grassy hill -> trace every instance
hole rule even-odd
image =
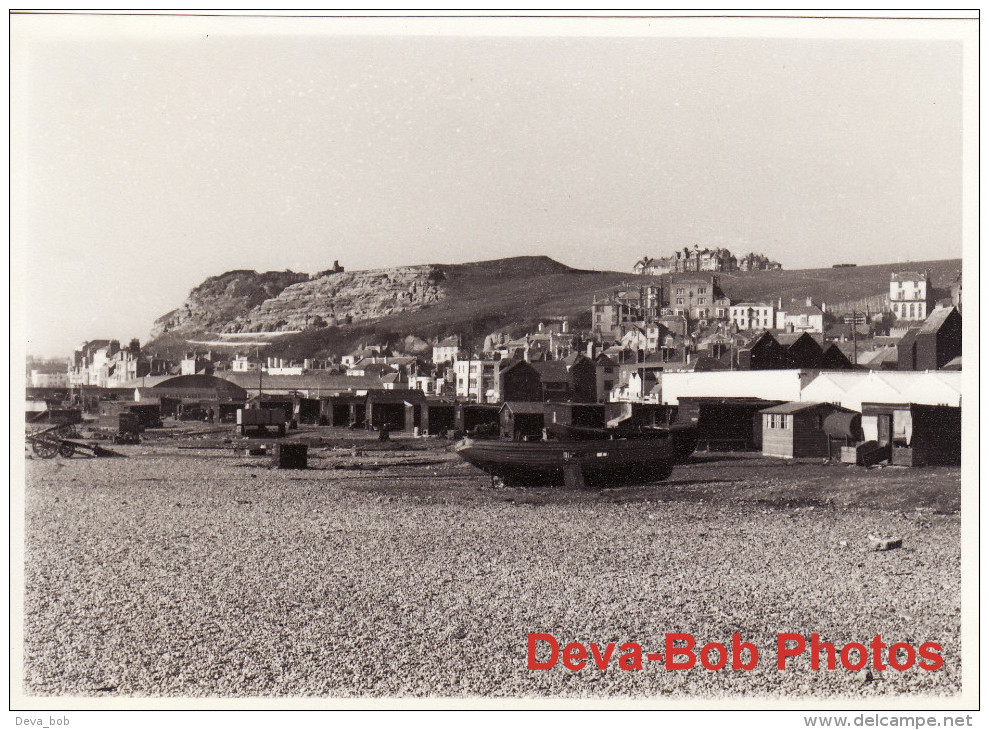
[[[638,276],[623,272],[573,269],[541,255],[453,265],[438,265],[448,296],[442,301],[417,311],[403,313],[360,324],[315,329],[280,337],[264,351],[268,354],[294,359],[344,354],[363,342],[397,342],[410,333],[425,339],[459,333],[465,341],[479,346],[485,335],[501,327],[530,327],[542,318],[567,315],[577,327],[590,327],[590,305],[595,295],[604,296],[618,286],[660,280],[667,284],[669,277]],[[831,304],[887,292],[891,272],[928,270],[935,288],[945,292],[961,268],[961,259],[832,269],[719,273],[722,288],[733,301],[811,298]],[[166,334],[149,344],[149,350],[174,356],[190,347],[183,338]]]

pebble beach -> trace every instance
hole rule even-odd
[[[867,469],[727,455],[698,455],[662,485],[578,491],[502,487],[451,453],[446,442],[408,439],[369,447],[310,446],[308,470],[275,470],[270,459],[227,448],[182,448],[174,442],[119,447],[128,458],[27,460],[24,625],[24,693],[30,696],[140,697],[485,698],[823,699],[886,696],[951,696],[961,688],[959,469]],[[659,661],[629,672],[617,667],[528,669],[528,634],[549,633],[561,642],[639,642],[645,651],[662,651],[665,634],[676,632],[729,646],[734,633],[759,648],[759,661],[752,670],[669,670]],[[786,632],[819,637],[838,646],[881,636],[885,644],[937,642],[944,661],[939,669],[812,669],[807,654],[776,668],[777,635]],[[869,535],[903,539],[898,549],[874,550]]]

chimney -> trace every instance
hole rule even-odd
[[[812,307],[812,299],[809,295],[806,299],[806,306],[810,307],[811,305]]]
[[[595,343],[592,341],[587,343],[587,348],[586,353],[588,358],[594,359],[595,355]]]
[[[562,321],[562,325],[561,329],[564,334],[569,332],[569,325],[568,320],[565,316]]]

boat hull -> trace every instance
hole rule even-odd
[[[551,437],[564,441],[601,440],[611,438],[631,439],[652,438],[670,438],[674,462],[678,464],[687,462],[696,449],[698,442],[696,424],[678,424],[643,427],[636,430],[623,430],[619,428],[599,428],[557,424],[553,423],[545,427]]]
[[[581,482],[586,486],[603,487],[646,483],[665,480],[672,473],[674,461],[670,438],[661,438],[526,442],[506,441],[481,441],[466,439],[454,448],[461,458],[491,475],[499,477],[508,485],[565,485],[579,472]]]

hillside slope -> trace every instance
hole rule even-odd
[[[453,334],[478,347],[487,333],[503,327],[531,327],[542,317],[567,316],[578,326],[589,326],[590,306],[594,296],[604,296],[618,286],[660,279],[668,286],[669,277],[645,277],[622,272],[578,270],[537,255],[455,265],[434,265],[349,273],[352,279],[337,274],[287,286],[275,295],[208,331],[261,331],[280,323],[280,329],[308,329],[280,337],[265,350],[270,354],[294,359],[345,354],[361,342],[397,343],[410,334],[426,339]],[[945,292],[961,268],[960,259],[835,269],[740,272],[719,275],[723,290],[733,301],[811,298],[832,304],[887,292],[891,272],[928,269],[935,288]],[[186,348],[185,334],[172,332],[150,344],[161,353]],[[332,310],[340,326],[312,327],[314,316],[326,317]],[[343,324],[344,301],[356,306],[352,324]]]

